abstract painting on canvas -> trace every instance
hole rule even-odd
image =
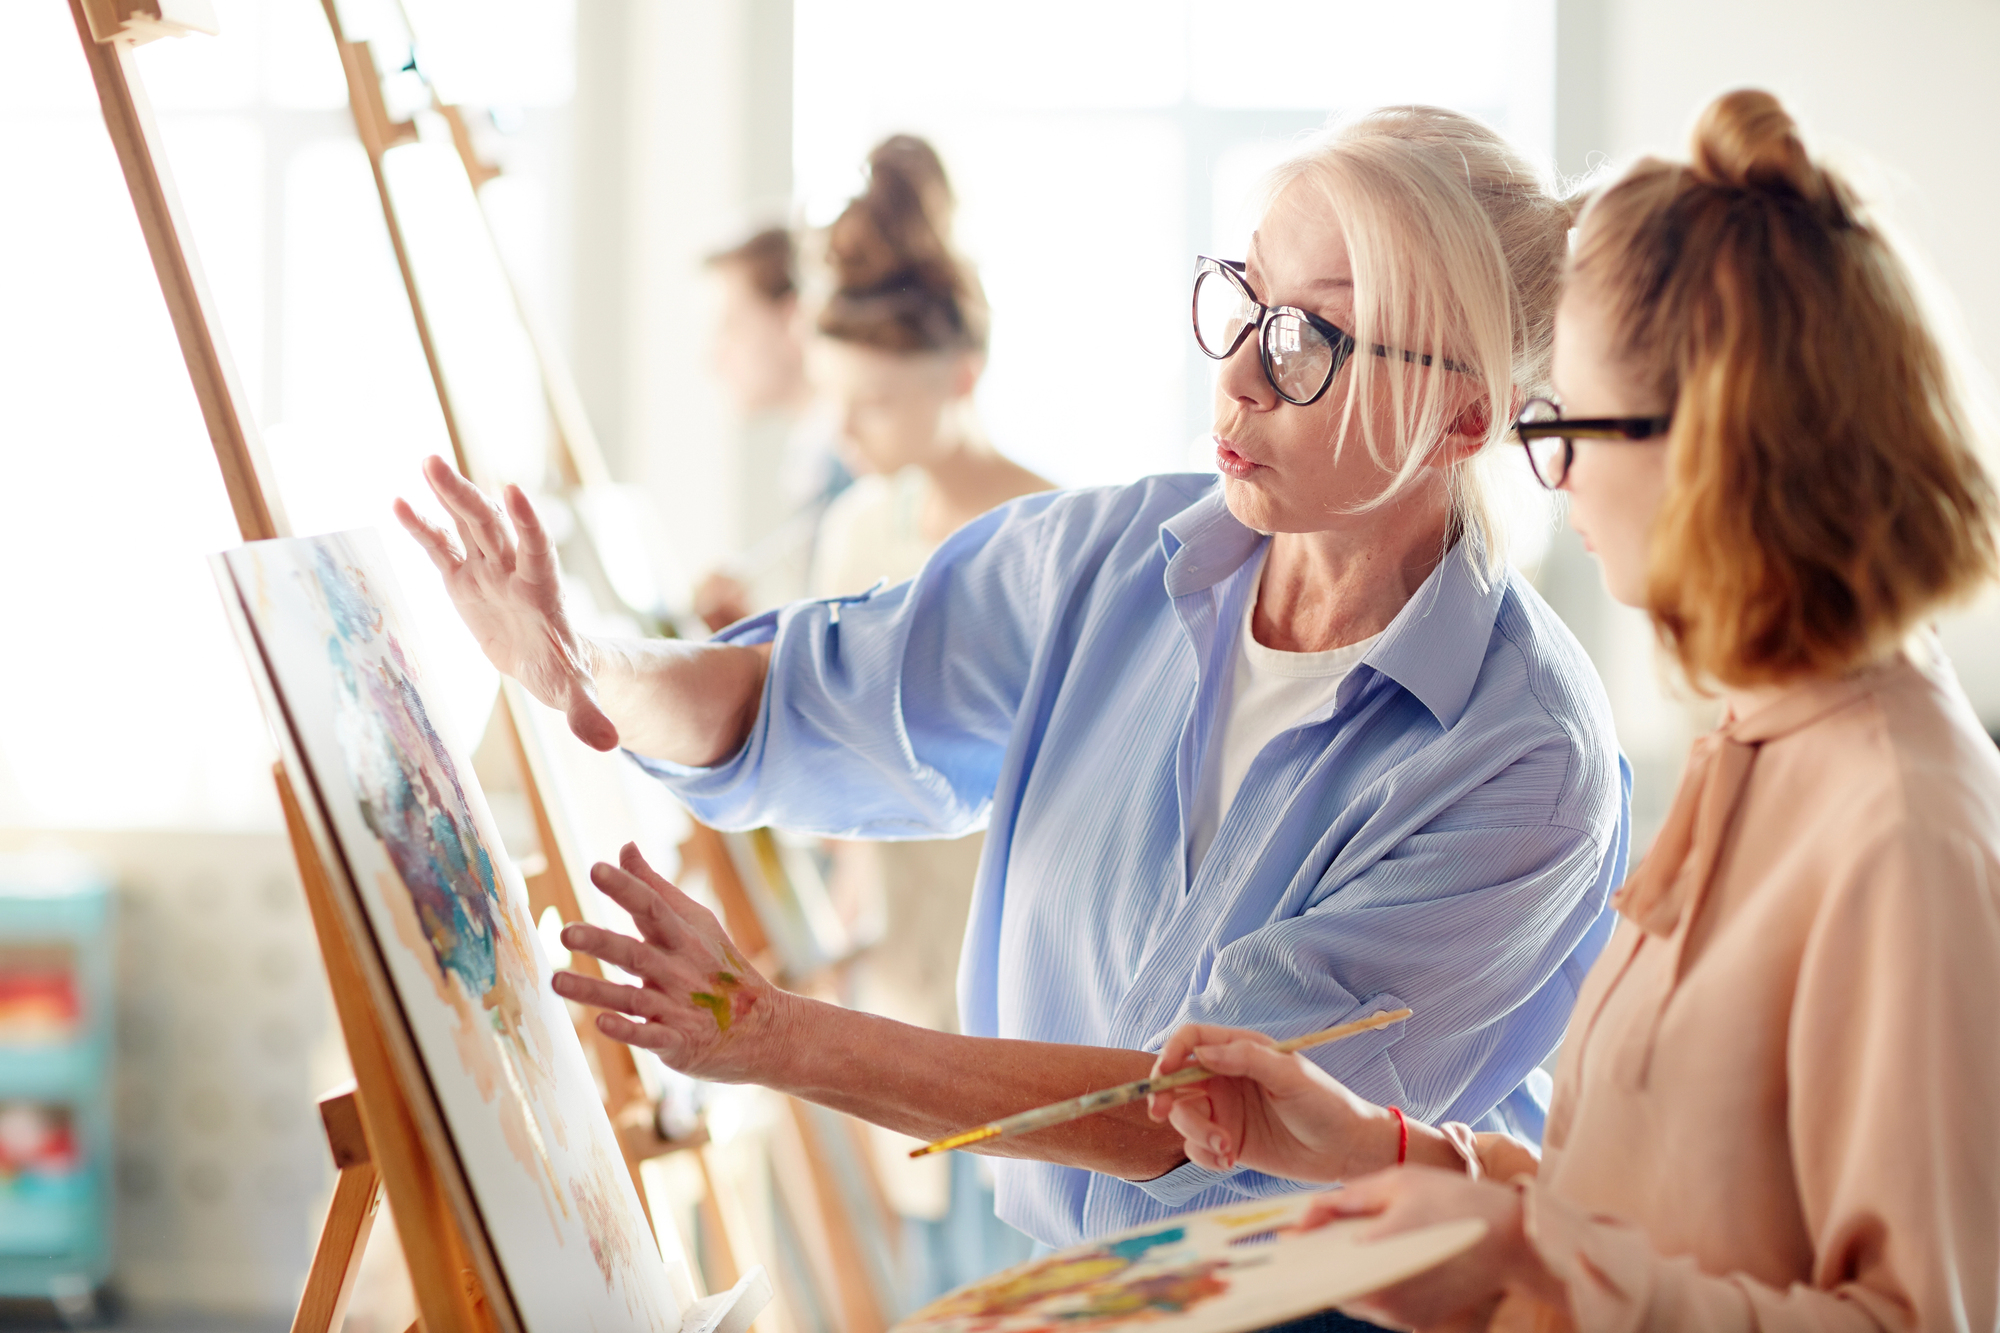
[[[531,921],[525,887],[502,847],[465,755],[440,734],[378,537],[362,532],[252,543],[214,558],[225,598],[237,601],[244,651],[296,753],[302,757],[391,982],[492,1248],[526,1330],[673,1330],[681,1325],[680,1309],[564,1003],[549,987],[551,970]]]

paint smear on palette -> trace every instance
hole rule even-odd
[[[313,580],[331,625],[325,648],[339,686],[336,724],[345,768],[365,823],[382,844],[401,884],[382,876],[376,888],[395,919],[399,941],[419,959],[439,999],[456,1016],[455,1045],[461,1062],[484,1100],[495,1104],[506,1146],[536,1181],[552,1227],[575,1206],[608,1289],[619,1267],[631,1267],[636,1243],[619,1220],[616,1190],[605,1163],[561,1188],[547,1142],[568,1147],[567,1129],[553,1110],[555,1069],[551,1039],[535,1004],[536,969],[527,925],[506,911],[491,852],[482,842],[455,765],[426,712],[406,657],[359,568],[338,561],[323,543],[314,547]]]
[[[1300,1228],[1295,1225],[1282,1225],[1275,1227],[1249,1232],[1230,1239],[1227,1243],[1232,1247],[1241,1247],[1269,1243],[1284,1235],[1297,1232]]]
[[[967,1329],[1019,1327],[1022,1319],[1040,1320],[1047,1329],[1079,1330],[1114,1322],[1139,1322],[1181,1314],[1228,1291],[1222,1270],[1243,1265],[1215,1259],[1163,1266],[1148,1261],[1185,1240],[1185,1228],[1172,1227],[1051,1258],[951,1295],[925,1310],[920,1317],[926,1325],[961,1319]]]
[[[1241,1211],[1216,1212],[1213,1217],[1216,1222],[1227,1229],[1253,1225],[1286,1215],[1290,1210],[1285,1206],[1259,1208]]]

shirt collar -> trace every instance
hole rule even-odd
[[[1160,531],[1162,550],[1166,557],[1165,586],[1170,597],[1177,598],[1209,589],[1237,571],[1263,543],[1265,536],[1241,523],[1227,508],[1220,483],[1212,485],[1197,501],[1162,522]]]
[[[1505,595],[1507,576],[1488,577],[1481,567],[1478,542],[1468,537],[1458,541],[1392,621],[1363,663],[1397,682],[1423,703],[1445,729],[1454,726],[1465,709],[1484,663],[1501,601]]]
[[[1446,729],[1454,725],[1466,707],[1483,663],[1507,580],[1488,577],[1481,571],[1478,540],[1461,538],[1401,610],[1361,663],[1392,679],[1418,699]],[[1210,589],[1241,568],[1260,547],[1266,537],[1238,521],[1227,507],[1218,483],[1193,503],[1161,524],[1161,547],[1167,561],[1164,580],[1169,597],[1178,598]]]

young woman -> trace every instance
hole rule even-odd
[[[2000,1040],[2000,758],[1929,639],[1907,638],[1937,608],[1995,574],[1996,495],[1969,447],[1966,414],[1900,265],[1841,180],[1810,160],[1787,113],[1766,93],[1737,92],[1706,109],[1687,165],[1641,161],[1586,211],[1558,321],[1555,378],[1562,406],[1535,405],[1521,426],[1539,476],[1562,489],[1615,597],[1646,609],[1689,678],[1724,693],[1726,721],[1696,747],[1663,832],[1615,901],[1624,920],[1578,1000],[1540,1161],[1521,1143],[1447,1123],[1433,1130],[1351,1091],[1254,1034],[1194,1026],[1170,1039],[1160,1069],[1196,1059],[1231,1077],[1158,1102],[1197,1163],[1318,1180],[1349,1179],[1405,1158],[1414,1165],[1359,1179],[1316,1205],[1319,1216],[1381,1215],[1380,1233],[1465,1214],[1488,1220],[1488,1238],[1464,1257],[1356,1307],[1399,1324],[1459,1328],[1994,1329],[2000,1311]]]
[[[953,531],[1008,500],[1050,488],[1050,483],[1008,459],[986,440],[972,403],[987,350],[988,312],[977,276],[951,247],[953,199],[942,164],[928,142],[897,134],[869,154],[867,185],[826,232],[825,265],[831,284],[816,315],[817,338],[808,352],[814,382],[838,409],[845,443],[863,478],[829,511],[814,558],[814,596],[860,594],[882,578],[897,584],[910,578]]]
[[[641,937],[571,926],[565,942],[645,979],[631,988],[560,974],[561,994],[606,1009],[599,1026],[702,1078],[765,1083],[922,1139],[1144,1074],[1164,1037],[1189,1019],[1297,1034],[1384,1006],[1415,1009],[1407,1024],[1314,1053],[1324,1068],[1375,1100],[1540,1137],[1546,1059],[1608,930],[1603,903],[1622,873],[1626,815],[1608,709],[1587,658],[1526,582],[1507,567],[1479,466],[1520,400],[1542,390],[1569,211],[1491,130],[1450,112],[1406,107],[1363,117],[1281,170],[1246,262],[1201,261],[1195,293],[1198,338],[1221,365],[1215,394],[1218,476],[1153,477],[1127,486],[1020,498],[958,529],[908,583],[795,606],[738,625],[710,644],[593,641],[568,624],[544,531],[518,492],[496,505],[435,461],[428,472],[465,545],[401,509],[489,656],[603,748],[622,743],[707,820],[887,839],[988,832],[958,977],[962,1035],[926,1031],[779,991],[747,969],[712,917],[629,852],[595,881],[634,914]],[[994,1145],[1000,1216],[1049,1245],[1223,1201],[1297,1189],[1285,1178],[1188,1162],[1179,1134],[1134,1108]],[[1113,396],[1125,390],[1120,312],[1091,308],[1082,285],[1040,334],[1075,346],[1075,369]],[[689,998],[725,974],[734,1000],[728,1029]],[[1049,283],[1087,282],[1087,269],[1050,257]]]

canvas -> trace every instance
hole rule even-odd
[[[1292,1320],[1413,1276],[1474,1245],[1487,1229],[1477,1218],[1447,1222],[1367,1243],[1360,1236],[1372,1223],[1359,1219],[1301,1232],[1296,1225],[1311,1196],[1299,1195],[1267,1201],[1248,1201],[1155,1223],[1063,1250],[978,1281],[949,1294],[902,1322],[891,1333],[1092,1333],[1109,1328],[1143,1327],[1149,1333],[1239,1333]]]
[[[272,724],[309,771],[293,781],[309,778],[396,995],[483,1225],[524,1327],[534,1333],[562,1330],[675,1330],[682,1316],[566,1007],[550,988],[551,970],[531,921],[525,887],[502,847],[465,755],[431,723],[435,714],[378,537],[371,531],[253,543],[214,558],[224,595],[242,608],[235,620]]]

